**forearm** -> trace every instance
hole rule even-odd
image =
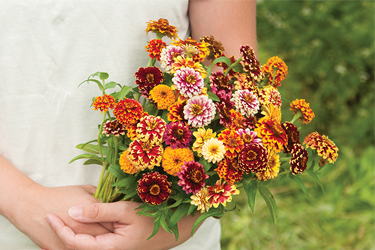
[[[221,42],[226,50],[224,52],[227,57],[234,55],[237,59],[239,56],[239,52],[238,52],[240,45],[245,45],[247,44],[254,49],[255,53],[257,53],[256,20],[256,0],[190,0],[189,5],[189,12],[191,31],[192,37],[196,40],[203,36],[213,35],[216,40]]]
[[[37,184],[27,176],[15,167],[8,161],[0,155],[0,191],[1,189],[0,198],[0,214],[7,218],[9,220],[13,219],[15,210],[18,206],[20,198],[24,192],[26,190],[32,186]]]

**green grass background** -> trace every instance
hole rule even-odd
[[[308,197],[303,193],[296,183],[287,178],[273,181],[268,185],[276,200],[278,207],[278,220],[276,226],[272,221],[267,205],[261,197],[257,195],[255,211],[251,212],[247,204],[247,199],[244,191],[233,200],[239,205],[235,211],[227,213],[222,219],[222,250],[264,249],[375,249],[375,212],[374,109],[374,35],[375,1],[257,1],[257,28],[260,63],[264,64],[270,56],[278,56],[285,61],[289,69],[288,76],[279,89],[283,97],[283,121],[291,120],[292,115],[289,110],[289,103],[295,99],[307,99],[316,116],[312,123],[301,128],[301,142],[308,133],[315,131],[329,136],[339,148],[339,156],[337,162],[324,167],[320,176],[325,192],[307,175],[301,175],[309,192]]]

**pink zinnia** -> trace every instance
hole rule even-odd
[[[215,116],[216,111],[215,110],[215,106],[212,100],[210,99],[206,96],[202,95],[203,96],[196,96],[188,100],[186,105],[184,108],[184,117],[193,128],[202,127],[208,125],[212,120]]]
[[[172,149],[179,148],[183,148],[188,147],[190,142],[192,139],[192,131],[189,129],[190,127],[181,122],[172,122],[167,125],[164,135],[164,140],[166,144],[166,145],[170,145]]]
[[[185,97],[191,98],[191,97],[199,95],[204,87],[204,82],[199,72],[197,72],[193,69],[188,67],[186,68],[182,68],[176,71],[173,78],[172,77],[172,81],[174,84],[176,89],[180,91],[181,94]]]
[[[161,68],[167,73],[171,73],[172,65],[174,62],[174,58],[176,58],[178,56],[184,56],[184,52],[183,48],[174,45],[170,45],[165,48],[162,51],[160,55]]]
[[[257,132],[253,131],[252,131],[248,128],[244,129],[240,129],[237,131],[239,134],[245,145],[248,144],[254,143],[257,144],[262,144],[262,139],[257,136]]]
[[[181,171],[177,173],[177,175],[180,180],[178,181],[178,185],[181,186],[184,191],[188,194],[189,193],[193,193],[194,195],[202,189],[205,185],[205,184],[204,180],[209,178],[209,176],[208,175],[204,173],[203,165],[194,161],[188,161],[190,162],[185,162],[185,164],[181,166]]]
[[[234,101],[237,112],[238,111],[243,115],[247,117],[253,116],[258,112],[259,108],[259,102],[256,96],[252,91],[246,89],[244,90],[237,90],[233,95],[233,99],[232,97],[231,101]]]

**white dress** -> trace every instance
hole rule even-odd
[[[110,80],[129,85],[134,85],[134,74],[139,67],[144,67],[149,59],[144,49],[148,40],[155,38],[153,34],[145,35],[146,21],[157,20],[161,17],[168,19],[171,25],[178,27],[180,37],[185,38],[189,36],[188,0],[110,0],[1,0],[0,17],[0,105],[1,109],[0,122],[0,154],[35,181],[47,187],[86,184],[96,185],[99,177],[100,168],[95,166],[82,166],[82,160],[68,165],[71,159],[82,152],[74,147],[79,143],[89,141],[96,136],[96,126],[102,118],[90,108],[91,98],[99,94],[95,84],[85,84],[78,88],[78,84],[97,71],[104,71],[110,74]],[[175,249],[220,249],[220,222],[214,219],[209,219],[200,228],[193,238]],[[35,245],[4,218],[0,215],[0,248],[10,250],[23,250],[40,249]]]

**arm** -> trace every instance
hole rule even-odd
[[[77,222],[70,218],[67,212],[70,207],[79,204],[97,202],[92,195],[95,190],[94,186],[76,186],[53,188],[46,188],[36,183],[20,171],[4,158],[0,155],[0,213],[22,232],[26,235],[39,246],[50,249],[64,249],[62,243],[45,221],[46,214],[52,212],[57,214],[67,222],[75,231],[80,232],[83,230],[95,234],[100,234],[110,232],[105,228],[98,224],[85,224]]]
[[[239,56],[238,48],[242,45],[248,44],[257,54],[256,21],[256,0],[190,0],[189,9],[190,21],[192,38],[199,40],[200,37],[208,35],[213,35],[217,41],[220,41],[223,45],[225,49],[224,53],[228,57],[234,55],[237,59]]]

